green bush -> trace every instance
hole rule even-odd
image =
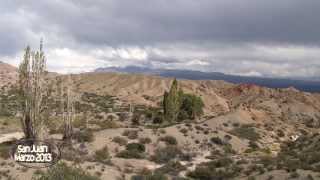
[[[126,145],[126,150],[131,151],[136,151],[140,153],[146,152],[145,151],[145,146],[144,144],[136,143],[131,143]]]
[[[94,140],[94,136],[92,131],[90,130],[82,130],[84,131],[79,131],[74,134],[73,137],[79,142],[93,142]]]
[[[233,160],[227,157],[222,157],[216,160],[206,163],[203,164],[211,169],[219,168],[223,167],[227,167],[231,165],[233,162]]]
[[[178,88],[178,83],[176,79],[175,79],[172,84],[170,89],[169,92],[166,91],[163,96],[163,100],[162,105],[163,106],[164,118],[167,122],[172,123],[188,119],[195,119],[201,115],[203,114],[203,110],[204,104],[201,98],[201,97],[191,94],[187,94],[182,91],[182,89]]]
[[[139,141],[141,144],[149,144],[153,141],[149,138],[147,137],[145,138],[140,138]]]
[[[177,145],[177,141],[175,137],[171,136],[163,136],[165,137],[161,137],[159,140],[164,142],[168,145]]]
[[[201,97],[191,94],[182,93],[181,97],[181,105],[179,114],[178,119],[181,120],[190,119],[194,119],[199,116],[203,114],[203,110],[204,104],[201,98]]]
[[[155,174],[140,175],[135,175],[131,177],[131,180],[168,180],[168,179],[164,174],[158,173],[153,173]]]
[[[168,146],[164,148],[160,148],[156,149],[154,156],[150,159],[157,163],[165,163],[169,162],[169,161],[174,159],[181,155],[182,155],[181,149],[176,146]]]
[[[184,128],[179,131],[183,134],[187,134],[188,133],[188,129]]]
[[[300,176],[297,172],[293,172],[289,174],[291,175],[288,177],[295,179],[295,178],[299,178]]]
[[[116,156],[117,157],[127,159],[143,159],[145,158],[144,154],[141,153],[137,151],[133,151],[123,150],[124,151],[120,151]]]
[[[114,137],[112,141],[120,145],[121,146],[127,145],[127,143],[128,143],[126,139],[118,136],[116,137]]]
[[[110,153],[109,155],[108,147],[106,146],[100,150],[98,150],[95,152],[95,156],[94,156],[96,161],[103,163],[110,163]]]
[[[216,180],[230,179],[234,179],[234,177],[238,176],[242,169],[234,164],[232,160],[228,158],[220,158],[220,159],[212,161],[207,163],[203,163],[197,166],[195,170],[187,173],[187,177],[188,176],[194,179],[209,180],[218,179]]]
[[[122,134],[122,135],[127,137],[132,140],[135,139],[139,138],[138,137],[138,131],[136,130],[125,130]]]
[[[241,138],[247,139],[252,141],[256,141],[260,139],[260,135],[256,132],[254,128],[249,126],[243,125],[240,127],[234,128],[230,133]]]
[[[235,168],[234,170],[232,169],[225,169],[227,170],[222,169],[216,170],[218,169],[210,169],[206,167],[200,166],[199,166],[193,171],[187,173],[187,177],[188,176],[194,179],[201,180],[221,180],[230,179],[234,179],[234,177],[238,176],[238,173],[239,169]]]
[[[210,140],[211,142],[217,145],[222,145],[225,143],[218,137],[212,137]]]
[[[100,180],[100,178],[95,176],[90,175],[89,173],[80,168],[76,168],[67,166],[65,163],[58,163],[58,164],[48,169],[48,171],[46,172],[39,171],[33,175],[32,179],[35,180]]]
[[[100,128],[100,130],[109,129],[114,129],[119,127],[119,126],[115,121],[109,120],[95,120],[90,122],[93,124],[95,124],[99,126]]]
[[[155,172],[157,172],[163,174],[168,174],[173,176],[177,176],[180,172],[186,169],[187,168],[182,165],[177,161],[169,161],[168,163],[161,167],[155,170]]]
[[[126,145],[126,150],[124,150],[118,153],[116,156],[121,158],[130,159],[141,159],[145,158],[145,155],[143,154],[145,151],[145,146],[144,144],[136,143],[131,143]]]
[[[11,143],[4,143],[0,144],[0,157],[4,159],[9,159],[10,157],[10,151]]]

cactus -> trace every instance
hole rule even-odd
[[[57,90],[59,99],[58,100],[60,105],[59,110],[60,115],[63,122],[64,129],[63,132],[63,140],[67,142],[70,142],[73,134],[73,129],[72,124],[74,119],[75,113],[74,100],[74,93],[72,89],[72,84],[71,75],[68,75],[66,85],[63,81],[63,77],[57,79]]]
[[[39,51],[32,51],[29,46],[25,49],[25,53],[22,62],[19,67],[19,90],[21,98],[21,109],[22,113],[21,122],[23,131],[26,139],[41,139],[44,135],[44,122],[43,113],[45,112],[46,108],[44,97],[46,94],[46,90],[44,87],[44,78],[46,74],[46,62],[44,53],[42,50],[42,41],[41,43]]]

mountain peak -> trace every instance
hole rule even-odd
[[[200,80],[221,80],[226,81],[231,83],[242,84],[249,84],[272,88],[287,88],[292,87],[298,90],[310,92],[320,92],[320,83],[316,81],[304,80],[298,80],[278,78],[257,77],[251,76],[246,76],[230,75],[218,72],[205,72],[192,70],[174,69],[155,69],[146,67],[134,66],[128,66],[124,67],[109,67],[96,69],[95,72],[109,72],[128,73],[141,74],[152,75],[156,75],[164,77],[174,77],[179,79]]]

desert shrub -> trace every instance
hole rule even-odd
[[[232,179],[238,175],[241,170],[240,168],[236,166],[232,166],[227,168],[221,169],[216,169],[215,166],[208,166],[205,164],[201,164],[203,165],[198,165],[195,170],[187,173],[187,177],[188,176],[194,179],[205,180],[211,180],[215,179],[219,180],[228,179]]]
[[[225,143],[218,137],[213,137],[209,140],[213,143],[218,145],[222,145]]]
[[[168,146],[164,148],[160,148],[156,149],[154,156],[150,159],[157,163],[165,163],[170,161],[171,160],[176,158],[182,154],[181,150],[176,146]]]
[[[137,143],[131,143],[126,145],[126,150],[120,151],[116,156],[121,158],[130,159],[141,159],[145,158],[145,155],[142,153],[145,152],[145,146],[143,144]]]
[[[195,129],[199,131],[203,131],[204,129],[204,128],[198,125],[197,126],[196,124]]]
[[[289,178],[295,179],[293,178],[299,178],[301,176],[296,172],[292,172],[291,174],[290,172]]]
[[[192,160],[195,155],[196,154],[185,152],[179,155],[179,159],[182,161],[188,161],[188,162],[192,161]]]
[[[4,108],[0,108],[0,116],[1,116],[5,117],[12,116],[12,114],[9,110]]]
[[[320,166],[319,167],[320,159],[320,148],[319,144],[320,136],[317,134],[312,134],[310,135],[302,136],[294,142],[288,142],[283,144],[281,148],[281,150],[277,157],[277,168],[280,169],[285,169],[290,172],[292,172],[296,170],[296,169],[300,169],[318,171]]]
[[[131,180],[168,180],[168,179],[164,174],[158,173],[153,173],[155,174],[140,175],[135,175],[131,177]]]
[[[122,135],[128,137],[130,139],[137,139],[138,137],[138,131],[136,130],[125,130]]]
[[[163,115],[158,115],[153,118],[153,123],[156,124],[162,124],[164,121]]]
[[[156,173],[167,174],[174,176],[176,176],[182,171],[186,169],[187,168],[182,165],[177,161],[169,161],[168,163],[161,167],[155,170]]]
[[[224,136],[224,138],[226,141],[230,141],[232,138],[233,137],[227,134]]]
[[[135,113],[134,112],[133,118],[132,116],[131,122],[133,126],[137,126],[140,125],[141,114]]]
[[[10,151],[11,143],[4,143],[0,144],[0,157],[4,159],[9,159],[10,157],[10,153],[9,153]]]
[[[171,136],[165,136],[160,138],[159,139],[159,140],[164,142],[168,145],[177,145],[177,141],[175,137]]]
[[[280,137],[284,137],[285,135],[285,133],[280,129],[277,130],[277,135]]]
[[[118,128],[119,126],[115,121],[109,120],[97,120],[93,121],[90,123],[98,125],[100,128],[100,130],[107,129],[111,129]]]
[[[223,167],[227,167],[231,165],[233,162],[233,160],[227,157],[222,157],[218,159],[217,160],[211,161],[207,163],[203,164],[206,166],[210,168],[211,169],[219,168]]]
[[[188,176],[194,179],[205,180],[212,180],[213,178],[212,179],[212,174],[213,172],[209,169],[206,167],[196,167],[196,169],[194,171],[188,172],[187,176]]]
[[[159,130],[160,134],[166,134],[166,130],[165,129],[161,129]]]
[[[188,129],[184,128],[183,128],[179,131],[183,134],[187,134],[188,133]]]
[[[260,135],[256,132],[254,128],[250,126],[243,125],[240,127],[234,128],[230,133],[241,138],[247,139],[252,141],[256,141],[260,139]]]
[[[274,158],[271,156],[261,156],[258,161],[258,164],[261,164],[265,167],[269,167],[274,165],[275,163],[275,158]]]
[[[145,138],[140,138],[139,141],[141,144],[149,144],[153,141],[149,138],[147,137]]]
[[[76,119],[75,117],[72,123],[73,127],[78,128],[84,128],[86,126],[87,120],[85,116],[79,117],[77,115]]]
[[[235,127],[239,127],[240,125],[240,123],[239,122],[235,122],[231,124]]]
[[[89,173],[80,168],[76,168],[68,166],[64,163],[58,163],[58,164],[50,168],[49,168],[47,172],[39,171],[33,175],[33,180],[78,180],[98,180],[101,178],[94,176],[90,175]]]
[[[307,180],[314,180],[313,176],[309,174],[307,176]]]
[[[114,137],[112,141],[120,145],[121,146],[123,146],[127,144],[127,140],[124,138],[117,136],[118,137]]]
[[[76,139],[79,142],[93,142],[94,140],[94,136],[92,131],[90,130],[82,130],[84,131],[80,131],[76,132],[73,136],[75,140]]]
[[[259,147],[257,143],[253,141],[249,141],[249,147],[253,149],[258,149]]]
[[[181,111],[180,113],[179,111],[178,118],[179,121],[185,120],[190,118],[190,116],[187,111]]]
[[[97,150],[95,153],[94,157],[96,161],[103,163],[110,163],[110,155],[108,149],[108,147],[106,146],[100,150]]]
[[[189,178],[181,177],[172,177],[172,180],[191,180]]]
[[[126,145],[126,150],[131,151],[136,151],[140,153],[146,152],[145,151],[145,146],[144,144],[136,143],[131,143]]]
[[[123,150],[124,151],[120,151],[116,156],[117,157],[127,159],[141,159],[145,158],[145,156],[137,151],[133,151]]]
[[[257,164],[253,164],[248,166],[246,171],[244,172],[246,175],[250,175],[255,172],[260,172],[258,173],[263,174],[265,171],[263,167],[263,166]]]
[[[235,154],[236,153],[234,149],[233,149],[231,144],[225,144],[223,147],[224,152],[228,154]]]
[[[274,178],[274,176],[273,175],[269,175],[267,178],[267,180],[273,180]]]

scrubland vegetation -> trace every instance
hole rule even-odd
[[[222,87],[212,90],[208,87],[212,82],[193,84],[188,91],[184,91],[188,86],[175,80],[170,81],[170,86],[156,96],[146,95],[136,98],[149,103],[139,104],[116,95],[101,90],[93,91],[82,87],[85,81],[80,80],[73,85],[77,87],[74,91],[74,112],[71,124],[72,129],[71,144],[62,140],[66,130],[65,122],[61,116],[61,102],[57,97],[59,93],[56,86],[58,75],[47,82],[52,84],[51,96],[46,98],[50,113],[46,114],[46,129],[48,133],[48,138],[53,139],[61,148],[62,157],[60,163],[37,172],[16,167],[9,156],[10,147],[14,141],[0,143],[0,166],[0,177],[4,179],[14,179],[13,173],[31,174],[35,180],[72,179],[102,179],[165,180],[169,179],[180,180],[192,179],[196,180],[229,179],[275,179],[279,178],[292,179],[315,179],[320,178],[319,134],[316,133],[317,129],[318,114],[304,115],[289,109],[295,107],[296,102],[308,104],[311,108],[309,100],[310,96],[288,91],[259,89],[258,91],[245,89],[238,89],[243,86],[229,85]],[[17,86],[0,89],[0,126],[2,134],[20,131],[20,99]],[[297,139],[291,139],[292,135],[298,135]],[[213,99],[221,104],[212,104]],[[273,105],[279,103],[275,111]],[[288,102],[291,97],[292,105]]]

